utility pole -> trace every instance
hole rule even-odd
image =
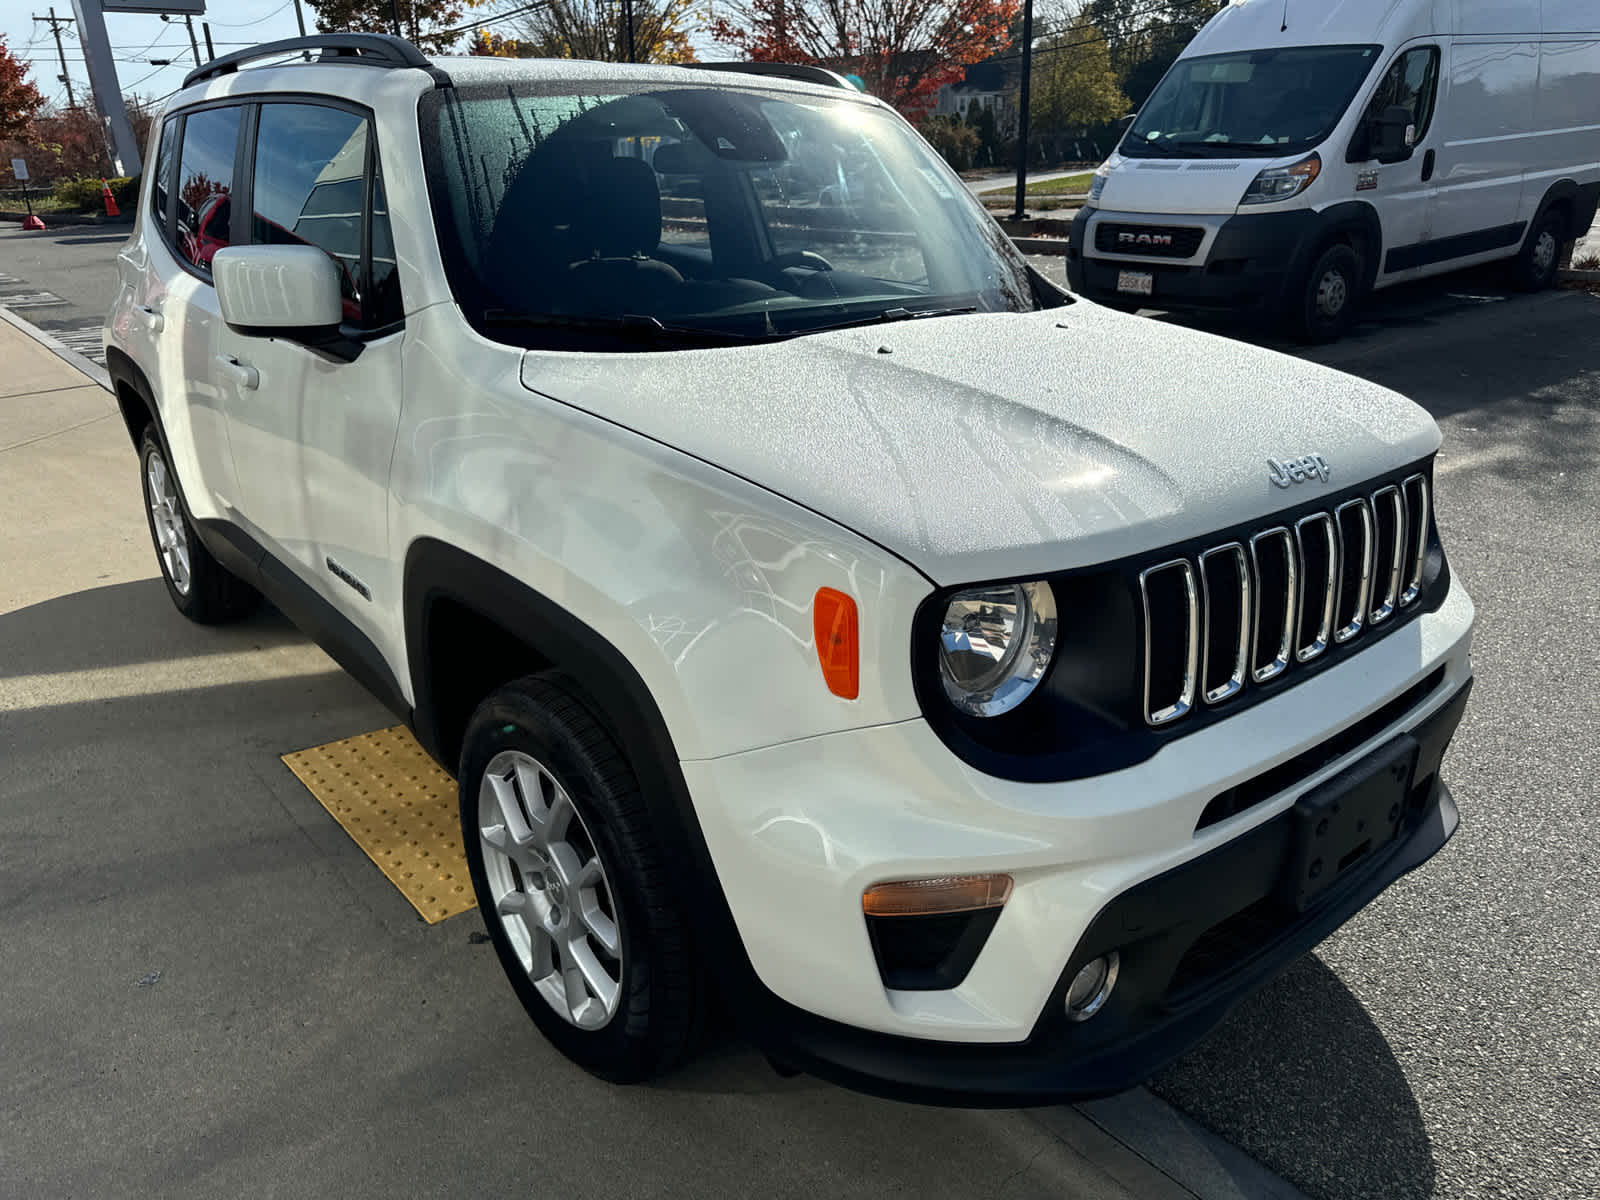
[[[632,0],[622,0],[622,8],[625,32],[626,61],[633,64],[636,60],[634,9]]]
[[[202,62],[191,16],[185,15],[184,19],[189,38],[196,66],[200,66]]]
[[[294,9],[300,36],[305,38],[306,34],[306,29],[301,4],[301,0],[293,0]]]
[[[1024,7],[1021,67],[1018,150],[1014,219],[1021,221],[1025,213],[1025,201],[1028,145],[1031,71],[1033,32],[1033,0],[1025,0]]]
[[[76,103],[68,70],[61,35],[61,26],[73,24],[72,18],[57,18],[52,5],[48,17],[33,16],[34,22],[49,23],[57,48],[61,67],[60,79],[65,85],[69,108],[76,108]]]
[[[206,46],[208,60],[214,60],[216,57],[208,22],[202,22],[202,30]]]
[[[398,37],[402,36],[401,24],[401,20],[398,0],[390,0],[392,23],[394,36]]]

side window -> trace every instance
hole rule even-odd
[[[1380,121],[1393,109],[1405,110],[1409,135],[1398,158],[1408,157],[1410,148],[1421,144],[1428,131],[1435,106],[1439,72],[1439,50],[1435,47],[1419,47],[1402,53],[1391,65],[1375,92],[1351,148],[1350,161],[1362,161],[1374,157],[1386,160],[1394,156],[1383,154]]]
[[[172,161],[176,147],[178,118],[170,118],[163,124],[156,161],[154,182],[151,192],[151,203],[147,219],[157,227],[165,231],[170,186]]]
[[[321,248],[339,265],[345,321],[372,328],[399,318],[394,258],[381,182],[374,188],[370,264],[364,246],[370,127],[364,118],[346,110],[311,104],[266,103],[261,106],[257,131],[252,190],[251,240],[256,244],[306,244]]]
[[[229,245],[233,170],[242,110],[238,106],[200,110],[186,114],[179,170],[176,234],[177,250],[186,261],[208,274],[215,251]]]

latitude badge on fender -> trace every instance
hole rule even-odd
[[[1269,479],[1276,487],[1286,488],[1316,477],[1326,483],[1331,478],[1331,466],[1323,455],[1316,453],[1284,461],[1268,458],[1267,462],[1269,469]]]

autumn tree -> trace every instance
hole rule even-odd
[[[398,7],[401,35],[426,52],[441,53],[449,51],[460,38],[459,27],[472,19],[465,14],[468,7],[478,7],[472,0],[394,0],[393,7],[390,0],[308,0],[317,14],[317,28],[323,32],[394,32],[393,8]]]
[[[1036,132],[1068,131],[1112,122],[1130,110],[1128,100],[1120,88],[1105,39],[1090,22],[1086,10],[1072,16],[1063,29],[1035,46],[1029,115]]]
[[[28,78],[29,68],[9,51],[4,37],[0,35],[0,138],[25,138],[34,115],[44,105],[44,97]]]
[[[1021,6],[1019,0],[727,0],[710,26],[713,37],[754,60],[812,63],[862,77],[867,91],[889,102],[914,121],[923,118],[932,107],[940,86],[962,80],[965,67],[998,53],[1010,44],[1012,23]]]
[[[507,36],[481,31],[470,53],[515,57],[553,57],[626,62],[629,58],[628,36],[621,5],[614,0],[550,0],[536,9],[506,22],[515,36]],[[633,62],[684,63],[697,60],[690,39],[698,0],[633,0]]]

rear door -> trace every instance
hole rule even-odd
[[[236,381],[227,402],[229,432],[238,468],[241,512],[280,567],[299,577],[375,641],[384,608],[398,605],[396,574],[388,560],[387,499],[388,475],[401,408],[402,307],[371,115],[354,106],[297,100],[262,102],[254,111],[247,137],[248,174],[241,202],[248,212],[247,235],[252,244],[314,245],[340,266],[345,334],[360,352],[351,362],[284,340],[224,331],[222,354],[254,370],[255,387]]]

